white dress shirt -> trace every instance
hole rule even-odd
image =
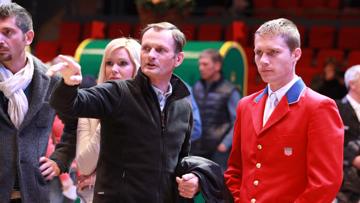
[[[288,83],[287,84],[276,91],[275,92],[271,90],[269,83],[268,86],[268,95],[267,100],[265,106],[263,118],[263,126],[265,126],[265,125],[272,113],[276,107],[277,103],[281,101],[282,98],[286,93],[293,85],[299,78],[296,74],[293,79]],[[273,99],[269,99],[274,95]]]
[[[350,104],[354,110],[356,114],[358,121],[360,121],[360,103],[358,102],[354,99],[348,94],[347,93],[346,97],[348,100]]]

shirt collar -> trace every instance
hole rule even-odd
[[[168,88],[169,89],[165,92],[164,92],[155,86],[153,84],[152,87],[154,90],[158,98],[160,96],[168,98],[166,97],[169,97],[171,95],[173,90],[172,87],[171,83],[169,83]]]
[[[299,78],[296,74],[293,79],[288,83],[286,85],[275,91],[272,91],[269,84],[268,85],[268,95],[271,95],[269,94],[274,93],[276,97],[278,100],[279,102],[282,98],[287,92],[295,83]]]
[[[356,110],[360,108],[360,103],[359,103],[353,98],[348,94],[347,93],[346,97],[353,108],[356,109]]]

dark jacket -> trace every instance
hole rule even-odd
[[[345,96],[343,99],[339,100],[336,101],[337,107],[338,105],[339,112],[343,121],[344,125],[345,134],[344,139],[344,145],[345,147],[348,143],[348,142],[353,140],[360,139],[360,122],[357,117],[355,112],[351,105]]]
[[[355,157],[360,155],[360,122],[358,119],[354,110],[346,97],[341,100],[336,101],[340,114],[344,124],[345,135],[344,144],[344,158],[343,165],[344,163],[343,174],[343,182],[338,195],[339,202],[343,202],[350,203],[357,202],[360,198],[360,171],[353,166],[352,163]]]
[[[233,202],[231,194],[227,188],[225,182],[222,170],[220,166],[216,163],[210,160],[201,157],[195,156],[189,156],[183,158],[176,171],[176,175],[180,177],[185,174],[189,173],[193,173],[199,178],[200,186],[200,190],[204,199],[206,203],[229,203]],[[195,201],[192,199],[187,199],[179,197],[178,203],[192,203]]]
[[[95,189],[94,202],[117,202],[136,203],[140,202],[159,203],[169,203],[174,202],[176,195],[175,169],[180,159],[188,155],[190,144],[190,136],[192,125],[192,116],[191,107],[186,98],[189,94],[188,90],[181,80],[174,75],[170,81],[174,91],[167,100],[163,113],[161,112],[158,100],[148,78],[140,70],[134,80],[107,82],[89,89],[79,90],[73,86],[67,86],[62,82],[56,89],[51,100],[51,105],[59,111],[72,116],[83,117],[91,117],[100,119],[101,127],[101,134],[100,153],[97,168],[97,178]]]
[[[41,61],[33,57],[34,65],[34,72],[32,80],[27,90],[29,105],[29,109],[19,129],[16,129],[12,123],[7,113],[7,101],[1,91],[0,94],[0,128],[0,203],[9,202],[11,192],[13,189],[16,173],[17,171],[21,192],[22,202],[40,203],[49,202],[49,184],[42,176],[39,169],[39,157],[45,156],[48,140],[55,114],[55,111],[50,107],[49,103],[50,95],[58,79],[49,77],[45,74],[47,69]]]
[[[228,110],[228,103],[233,92],[237,90],[235,86],[230,82],[222,78],[214,83],[208,84],[203,80],[198,81],[193,88],[193,94],[197,103],[199,108],[202,121],[202,134],[201,138],[193,142],[191,151],[195,155],[204,156],[208,158],[216,151],[218,145],[222,142],[224,138],[233,126],[233,122],[231,118],[230,114]]]

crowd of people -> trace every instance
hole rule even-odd
[[[280,18],[265,22],[254,32],[254,50],[257,69],[266,87],[251,95],[241,95],[235,85],[225,79],[222,73],[223,58],[217,50],[207,49],[199,54],[198,63],[201,78],[192,88],[172,72],[184,61],[185,34],[173,24],[166,22],[148,24],[141,32],[141,43],[131,38],[112,39],[105,48],[97,80],[91,82],[83,77],[80,64],[71,57],[60,55],[50,68],[26,50],[34,38],[33,24],[30,13],[16,3],[0,4],[0,166],[0,203],[73,202],[78,198],[83,202],[152,202],[157,203],[190,202],[201,193],[206,202],[250,202],[359,203],[360,197],[360,64],[346,69],[343,82],[347,91],[334,100],[321,91],[317,92],[308,87],[296,73],[296,65],[301,56],[300,35],[296,25],[288,19]],[[329,66],[324,78],[333,78],[335,69]]]

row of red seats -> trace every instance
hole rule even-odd
[[[287,17],[289,18],[294,17],[308,19],[322,19],[326,20],[331,19],[341,19],[345,20],[354,19],[358,19],[360,14],[360,8],[352,8],[347,6],[345,0],[253,0],[254,5],[253,12],[252,11],[254,17],[261,18],[269,19],[281,17]]]
[[[253,0],[254,7],[255,9],[260,8],[280,8],[284,9],[293,8],[306,8],[304,9],[313,8],[325,8],[336,9],[340,9],[341,4],[341,0]]]
[[[328,48],[351,49],[360,49],[360,40],[353,40],[360,36],[360,27],[356,26],[341,26],[340,28],[336,28],[335,26],[323,25],[307,27],[300,25],[298,26],[302,39],[302,47],[319,48]],[[82,39],[89,38],[114,38],[122,36],[131,36],[135,38],[139,38],[140,31],[141,27],[137,24],[133,25],[125,22],[113,22],[106,25],[105,22],[95,21],[94,22],[86,23],[83,28],[81,24],[77,22],[63,22],[60,27],[59,42],[78,42]],[[244,46],[252,45],[252,36],[257,26],[249,26],[242,22],[236,22],[225,26],[218,23],[207,23],[198,25],[189,23],[178,25],[184,32],[189,40],[212,41],[235,40],[240,42]]]

